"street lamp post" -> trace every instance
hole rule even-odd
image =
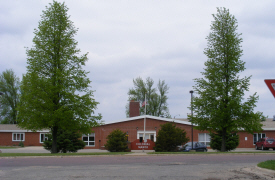
[[[191,96],[191,125],[192,129],[191,132],[192,146],[192,151],[193,149],[193,92],[195,91],[191,90],[190,92]]]
[[[0,96],[1,96],[5,93],[0,92]],[[0,101],[0,109],[2,108],[1,105],[2,106]],[[2,119],[0,115],[0,117],[0,122]]]

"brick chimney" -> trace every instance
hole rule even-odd
[[[139,108],[139,102],[132,100],[131,99],[129,106],[129,117],[133,117],[141,115],[140,114],[139,110],[140,106]]]

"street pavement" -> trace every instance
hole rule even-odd
[[[264,169],[257,168],[257,163],[268,160],[275,160],[274,153],[266,153],[222,154],[213,154],[209,153],[189,154],[157,155],[152,155],[144,153],[132,153],[131,155],[107,156],[62,156],[49,157],[45,156],[41,157],[4,157],[0,158],[0,180],[9,180],[13,179],[20,180],[35,179],[40,180],[52,179],[61,180],[65,179],[70,180],[76,179],[87,180],[93,179],[97,180],[131,180],[150,179],[154,180],[158,179],[181,180],[183,179],[188,180],[236,180],[253,179],[270,180],[275,178],[273,170],[269,172]]]
[[[198,166],[197,168],[201,167],[206,173],[210,174],[217,171],[219,174],[223,172],[230,173],[226,175],[233,178],[225,178],[228,179],[275,179],[275,171],[264,169],[257,167],[255,162],[253,166],[249,166],[249,160],[247,165],[245,164],[246,160],[245,161],[246,155],[241,156],[237,154],[232,156],[232,154],[227,156],[217,155],[218,157],[212,154],[207,155],[208,153],[198,155],[190,154],[184,154],[183,156],[179,155],[162,155],[152,156],[146,153],[149,151],[142,152],[144,151],[133,151],[133,153],[127,154],[124,156],[118,156],[120,157],[112,156],[108,157],[107,159],[102,157],[98,157],[99,159],[95,161],[91,161],[95,163],[102,161],[108,161],[109,163],[111,157],[120,159],[113,162],[123,162],[123,164],[130,160],[134,158],[134,162],[140,161],[143,163],[148,159],[155,157],[155,158],[159,158],[169,156],[168,163],[161,159],[161,165],[149,164],[152,162],[145,163],[145,165],[155,166],[159,167],[155,171],[158,172],[160,167],[169,167],[173,165],[173,169],[178,167],[176,165],[184,167],[184,169],[177,169],[179,172],[185,169],[186,174],[195,168],[194,165]],[[0,158],[3,164],[4,165],[0,171],[0,179],[5,177],[9,177],[14,174],[14,169],[9,170],[8,164],[16,164],[16,170],[18,170],[18,165],[21,158]],[[51,153],[40,146],[29,146],[29,147],[6,149],[0,149],[4,153]],[[30,172],[33,172],[33,167],[35,167],[38,174],[37,175],[41,174],[45,168],[50,170],[53,165],[44,165],[47,167],[38,164],[38,165],[26,167],[24,171],[22,169],[22,174],[24,174],[24,178],[22,175],[18,175],[18,179],[26,179],[25,177],[26,173],[31,174]],[[137,165],[139,168],[139,163],[131,165],[131,163],[127,164],[127,166],[119,165],[121,164],[110,166],[112,167],[107,166],[103,168],[113,168],[120,169],[119,167],[126,169],[128,166],[128,171],[132,171],[132,170],[137,168]],[[78,170],[74,172],[80,175],[87,172],[85,171],[78,172],[81,169],[84,167],[79,168],[77,163],[84,160],[83,158],[77,160],[76,164],[70,161],[74,159],[73,157],[70,158],[66,158],[73,166]],[[224,165],[231,164],[235,164],[227,162],[232,158],[236,158],[237,155],[239,159],[244,158],[243,166],[238,162],[236,162],[236,166],[232,165],[228,167]],[[220,163],[221,162],[212,162],[204,160],[205,162],[201,163],[197,163],[208,157],[212,159],[219,158],[217,159],[225,158],[224,162]],[[108,152],[107,150],[91,149],[82,149],[76,153],[91,152]],[[259,152],[253,148],[248,148],[244,149],[237,149],[233,152]],[[55,168],[60,168],[59,171],[63,171],[67,173],[74,170],[73,169],[64,171],[64,167],[56,165],[52,173],[53,173],[57,170]],[[273,154],[267,153],[266,155],[261,153],[262,154],[257,154],[253,155],[254,158],[258,156],[269,157]],[[98,175],[99,179],[103,178],[108,179],[106,176],[106,172],[101,175]],[[191,158],[190,162],[186,164],[186,160],[182,161],[180,160],[184,157],[185,158]],[[29,161],[35,161],[31,158],[24,157],[24,162]],[[58,162],[65,158],[58,158],[53,158]],[[100,169],[95,169],[93,173],[101,172]],[[144,168],[143,171],[150,175],[151,169],[147,172]],[[167,178],[178,179],[172,176],[167,176]],[[204,179],[204,172],[199,179]],[[180,161],[172,160],[176,157]],[[219,168],[223,168],[226,170],[216,170]],[[207,152],[215,152],[214,150],[210,150]],[[227,169],[235,168],[235,170],[227,170]],[[107,177],[111,177],[114,175],[110,174]],[[218,174],[216,179],[224,179],[222,178],[217,178],[219,176]],[[251,157],[251,153],[246,156]],[[37,156],[38,160],[36,161],[40,162],[39,156],[38,158]],[[137,178],[131,178],[134,179],[139,179],[138,175]],[[168,170],[164,168],[162,171]],[[128,177],[127,173],[124,177]],[[45,156],[43,160],[47,159]],[[191,174],[190,177],[195,176]],[[92,158],[88,157],[84,159]],[[194,177],[189,179],[195,179]],[[154,177],[150,179],[155,179]],[[188,168],[191,168],[189,171]],[[168,169],[171,170],[171,168]],[[22,176],[22,178],[19,177]],[[269,158],[272,159],[274,158]],[[1,167],[1,162],[0,165]],[[91,176],[86,176],[89,177]],[[42,179],[44,178],[39,178]],[[63,179],[65,178],[60,178]],[[90,178],[85,178],[88,179]]]

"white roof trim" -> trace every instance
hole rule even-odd
[[[24,130],[0,130],[0,132],[14,132],[12,133],[17,132],[33,132],[35,131]],[[51,131],[47,130],[43,130],[41,131],[36,131],[37,132],[41,132],[39,133],[44,132],[46,132],[44,133],[49,132]]]
[[[272,130],[273,130],[274,132],[275,128],[261,128],[265,131]]]
[[[115,121],[108,123],[107,123],[103,125],[108,125],[116,123],[124,122],[129,121],[140,119],[144,119],[145,117],[148,118],[158,120],[169,122],[173,122],[186,125],[192,125],[191,122],[188,122],[174,119],[159,117],[147,115],[142,115],[144,116],[138,116],[124,119],[116,121]]]

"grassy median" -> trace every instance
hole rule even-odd
[[[58,153],[54,154],[48,153],[0,153],[0,157],[17,157],[30,156],[34,157],[48,156],[58,156],[56,157],[65,156],[80,156],[99,155],[123,155],[131,153],[129,152],[106,152],[100,153],[97,152],[93,153]]]
[[[268,169],[275,170],[275,160],[267,160],[269,161],[262,162],[257,165],[259,167]]]
[[[0,146],[0,149],[15,149],[19,147],[13,146]]]

